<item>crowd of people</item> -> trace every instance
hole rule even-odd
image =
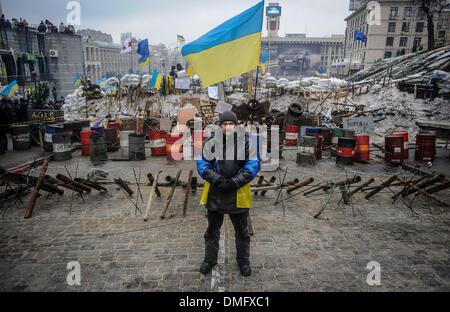
[[[56,26],[46,18],[45,22],[41,21],[39,25],[35,28],[30,27],[29,23],[26,19],[20,18],[19,20],[16,18],[12,18],[11,21],[8,19],[6,19],[4,13],[0,17],[0,27],[7,29],[18,29],[27,31],[30,29],[34,29],[42,33],[57,33],[76,34],[75,29],[73,25],[65,25],[62,21],[58,27]]]

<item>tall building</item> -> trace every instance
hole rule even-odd
[[[76,34],[55,32],[38,32],[35,28],[31,27],[26,30],[22,28],[12,25],[12,27],[2,24],[0,27],[0,64],[2,69],[1,76],[1,83],[4,84],[16,80],[21,88],[34,84],[35,81],[43,81],[48,82],[50,88],[56,87],[58,97],[65,96],[73,91],[72,87],[72,83],[75,76],[83,73],[83,60],[82,37]]]
[[[309,76],[314,75],[316,69],[319,68],[328,72],[332,64],[343,59],[343,53],[344,35],[333,35],[329,37],[307,37],[306,34],[286,34],[283,38],[279,35],[282,7],[277,3],[269,3],[266,9],[266,16],[268,36],[262,38],[262,49],[269,52],[268,71],[275,76],[291,78],[297,78],[300,76]]]
[[[104,33],[100,31],[89,29],[86,29],[82,30],[78,30],[77,33],[85,38],[89,39],[92,41],[98,41],[110,43],[113,43],[113,39],[111,34]]]
[[[378,2],[363,0],[360,6],[348,16],[345,20],[347,22],[345,44],[345,61],[347,69],[351,72],[357,71],[371,65],[380,60],[428,48],[428,41],[427,20],[424,13],[418,6],[417,1],[411,0],[378,0]],[[448,8],[443,10],[440,16],[435,15],[434,20],[436,46],[450,43],[450,33],[449,29],[450,9]],[[354,40],[356,31],[361,31],[367,38],[366,42]]]

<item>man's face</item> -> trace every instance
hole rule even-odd
[[[221,125],[222,131],[227,137],[233,133],[236,126],[236,124],[232,121],[226,121]]]

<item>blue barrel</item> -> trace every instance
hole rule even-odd
[[[59,134],[63,133],[64,129],[63,125],[59,124],[50,124],[46,125],[46,126],[44,142],[44,150],[47,152],[52,152],[53,150],[53,140],[52,138],[54,134]]]
[[[321,128],[307,127],[306,130],[306,136],[309,136],[314,137],[321,134],[322,130]]]
[[[103,134],[104,132],[104,127],[91,127],[91,130],[96,132],[98,134]]]

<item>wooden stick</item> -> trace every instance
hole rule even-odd
[[[189,195],[191,190],[191,186],[193,175],[193,170],[190,170],[187,184],[186,189],[184,202],[183,207],[183,212],[182,217],[185,218],[187,213],[188,204],[189,200]]]
[[[161,215],[161,219],[165,219],[167,211],[169,207],[173,196],[177,185],[178,183],[179,178],[181,174],[182,170],[180,169],[177,174],[175,179],[175,183],[173,185],[171,191],[167,200],[166,206]]]
[[[149,198],[145,213],[144,217],[144,221],[147,221],[149,216],[150,210],[154,195],[156,191],[157,185],[157,181],[162,171],[159,171],[156,176],[156,178],[153,183]]]
[[[48,158],[44,158],[44,162],[40,172],[36,185],[32,193],[30,200],[29,200],[25,214],[25,218],[31,218],[39,193],[42,183],[44,177],[48,168]]]

